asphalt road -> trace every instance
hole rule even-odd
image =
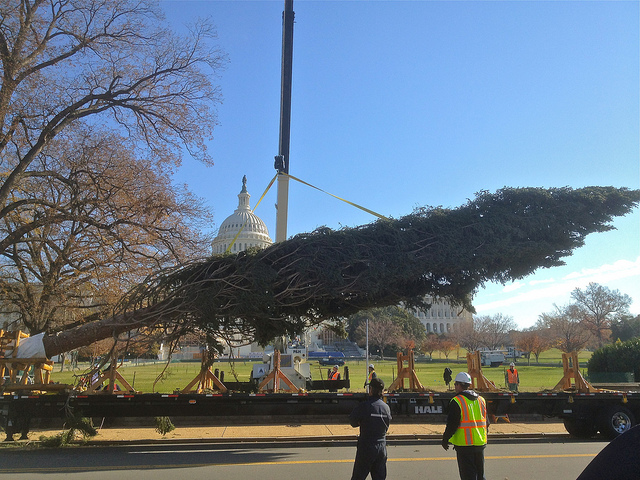
[[[350,477],[355,451],[355,442],[329,442],[281,444],[219,444],[149,445],[106,447],[79,447],[56,449],[0,449],[0,479],[29,480],[43,478],[47,480],[72,479],[155,480],[197,478],[259,479],[264,480],[300,479],[311,480],[346,479]],[[600,450],[608,444],[604,440],[574,441],[565,439],[509,440],[495,442],[486,448],[486,479],[533,480],[552,478],[557,479],[575,479]],[[444,451],[436,440],[419,442],[394,442],[389,445],[388,476],[389,480],[422,479],[454,480],[458,478],[454,450]]]

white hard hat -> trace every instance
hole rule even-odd
[[[374,364],[370,364],[369,367],[370,368],[375,369]]]
[[[512,363],[510,363],[510,367],[515,367],[515,365],[512,361]]]
[[[457,374],[455,378],[455,382],[463,383],[467,384],[471,384],[472,382],[471,376],[467,373],[465,372],[461,372]]]

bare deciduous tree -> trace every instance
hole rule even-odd
[[[612,322],[618,316],[626,314],[631,303],[631,299],[628,295],[622,294],[617,290],[611,290],[607,287],[592,282],[583,290],[576,288],[570,295],[575,302],[576,312],[584,326],[588,328],[594,336],[597,342],[598,347],[602,347],[606,340],[610,337]]]
[[[140,142],[157,158],[174,165],[180,161],[182,148],[200,160],[211,162],[204,144],[215,124],[215,107],[220,99],[218,88],[211,81],[225,62],[225,56],[210,43],[215,34],[211,24],[206,20],[193,25],[187,35],[178,37],[164,25],[158,6],[148,0],[94,0],[83,2],[60,0],[19,0],[0,4],[0,164],[4,173],[0,189],[0,219],[24,206],[23,199],[14,202],[13,196],[47,146],[66,129],[80,121],[90,124],[107,124],[120,129],[130,140]],[[53,219],[37,216],[23,223],[20,229],[8,231],[0,238],[0,252],[4,252],[30,232],[36,232]]]
[[[432,359],[433,355],[433,352],[439,349],[440,342],[441,340],[439,336],[433,333],[429,333],[426,337],[421,343],[420,347],[423,352],[428,354]]]
[[[499,313],[494,315],[488,315],[480,316],[474,319],[474,327],[479,334],[482,346],[492,350],[498,349],[508,343],[509,332],[517,327],[516,326],[513,317]]]
[[[543,332],[536,330],[528,330],[523,332],[518,332],[515,337],[515,347],[524,353],[530,366],[530,358],[532,353],[536,358],[536,362],[539,363],[539,357],[541,353],[551,348],[553,344]]]
[[[483,342],[480,330],[478,324],[477,317],[474,317],[472,321],[461,324],[452,337],[458,344],[469,352],[473,352],[478,350],[483,346]]]
[[[582,323],[577,310],[574,305],[570,305],[562,307],[555,306],[555,311],[550,313],[542,313],[536,325],[548,328],[555,346],[563,352],[568,353],[577,352],[584,348],[592,337],[590,332]]]
[[[389,318],[381,317],[369,322],[368,334],[370,346],[376,347],[382,358],[385,348],[394,345],[399,345],[404,341],[404,336],[401,328]],[[364,343],[363,340],[366,337],[365,326],[361,324],[356,331],[357,337],[360,341],[360,344]]]
[[[445,357],[447,359],[452,351],[457,348],[457,343],[445,337],[441,339],[438,349]]]
[[[113,307],[129,288],[162,267],[204,255],[209,248],[207,239],[198,233],[199,221],[207,218],[205,209],[189,193],[173,187],[164,162],[148,158],[137,158],[135,148],[114,132],[98,128],[80,128],[76,124],[63,132],[43,149],[12,193],[13,208],[0,220],[0,235],[7,237],[20,230],[23,235],[0,254],[0,290],[5,308],[13,308],[21,322],[32,334],[44,331],[52,332],[83,321],[87,316],[102,317],[110,315]],[[29,228],[35,222],[41,223],[40,228]]]

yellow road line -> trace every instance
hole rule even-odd
[[[235,466],[270,466],[293,465],[316,464],[329,464],[352,463],[354,459],[343,459],[339,460],[298,460],[263,462],[231,463],[199,463],[193,464],[189,463],[181,464],[149,465],[101,466],[59,467],[53,468],[41,467],[35,468],[31,467],[23,468],[0,468],[0,474],[17,473],[45,473],[50,472],[73,471],[81,472],[86,471],[98,471],[117,470],[162,469]],[[486,456],[485,460],[539,459],[560,458],[595,457],[596,453],[585,453],[583,454],[566,454],[530,455]],[[454,456],[450,457],[426,457],[404,458],[389,458],[388,462],[414,462],[437,461],[451,461],[456,460]]]
[[[501,456],[486,456],[485,459],[518,459],[557,458],[566,458],[589,457],[594,457],[598,454],[594,453],[586,453],[582,454],[559,454],[537,455],[523,455]]]

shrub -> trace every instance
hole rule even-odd
[[[156,426],[155,430],[164,437],[168,433],[174,430],[175,428],[171,421],[169,417],[163,416],[165,417],[156,417],[155,420]]]
[[[589,374],[595,373],[612,372],[633,372],[636,380],[640,379],[640,337],[623,342],[618,341],[613,344],[607,345],[595,351],[587,363]]]

